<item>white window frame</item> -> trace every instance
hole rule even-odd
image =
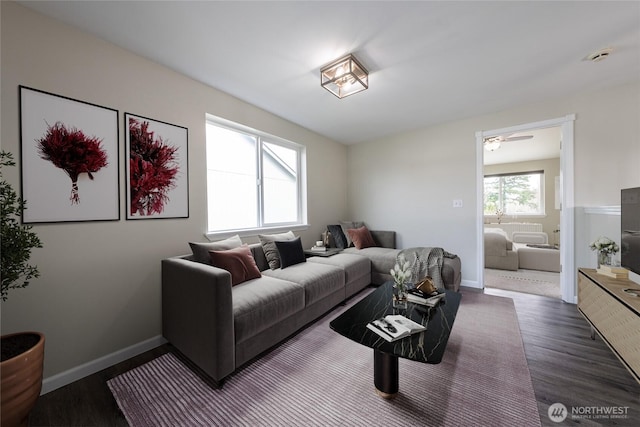
[[[484,187],[484,179],[491,177],[501,177],[499,178],[523,175],[528,175],[539,174],[540,184],[540,213],[504,213],[504,217],[511,218],[517,217],[538,218],[542,218],[546,217],[545,192],[545,170],[535,170],[533,171],[529,171],[505,173],[488,174],[483,176],[483,189]],[[491,219],[497,219],[497,214],[484,214],[484,218]],[[484,201],[483,203],[483,213],[484,211]]]
[[[256,168],[258,176],[256,184],[258,188],[257,195],[258,199],[256,217],[258,226],[250,228],[219,230],[209,230],[208,213],[207,211],[207,223],[205,235],[209,240],[217,240],[232,236],[237,234],[241,236],[255,236],[259,234],[275,233],[293,230],[304,230],[309,228],[307,221],[307,189],[306,147],[302,145],[222,118],[207,114],[207,123],[236,132],[246,134],[256,139]],[[297,151],[297,169],[298,173],[297,184],[297,220],[293,222],[275,223],[264,223],[264,205],[263,166],[263,143],[278,145]],[[207,188],[209,183],[207,178]]]

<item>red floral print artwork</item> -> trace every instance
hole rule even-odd
[[[137,214],[147,216],[155,213],[159,214],[163,212],[165,205],[169,200],[167,193],[176,186],[175,181],[179,168],[177,164],[177,147],[169,145],[159,136],[154,137],[154,132],[148,130],[149,122],[129,118],[130,156],[129,164],[130,170],[130,209],[131,215]]]
[[[93,173],[108,165],[107,155],[101,146],[102,139],[94,136],[89,138],[82,131],[72,127],[67,128],[62,122],[57,122],[51,126],[47,125],[47,130],[45,136],[37,141],[40,157],[51,162],[57,167],[65,171],[72,181],[71,204],[79,204],[80,200],[78,190],[78,178],[81,173],[87,173],[90,180],[94,179]]]

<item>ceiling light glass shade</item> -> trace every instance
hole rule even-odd
[[[501,144],[499,141],[490,141],[492,140],[485,142],[484,145],[485,149],[489,151],[494,151],[500,148]]]
[[[364,67],[358,62],[354,56],[350,54],[320,69],[321,75],[321,85],[340,99],[364,90],[368,88],[368,73]]]

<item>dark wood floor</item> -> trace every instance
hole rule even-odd
[[[574,304],[567,304],[557,299],[495,289],[485,289],[486,294],[505,296],[513,299],[517,312],[528,364],[538,404],[541,422],[545,426],[559,425],[608,426],[614,425],[631,426],[640,426],[640,386],[598,335],[594,341],[590,337],[590,328]],[[548,407],[555,403],[563,403],[571,413],[573,407],[584,412],[586,407],[628,407],[627,418],[615,419],[574,419],[568,418],[561,424],[553,423],[548,416]]]
[[[485,293],[513,298],[518,316],[526,355],[538,404],[541,422],[543,426],[574,425],[593,426],[609,425],[640,426],[640,387],[600,338],[590,340],[590,330],[586,322],[577,311],[576,306],[556,299],[488,288]],[[172,350],[171,345],[164,345],[155,349],[40,397],[31,415],[30,426],[127,426],[126,422],[119,410],[106,384],[107,380]],[[547,414],[548,407],[555,402],[563,403],[568,409],[592,407],[628,407],[626,419],[567,419],[561,424],[552,423]],[[462,292],[480,292],[465,288]]]

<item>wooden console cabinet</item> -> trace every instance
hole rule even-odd
[[[595,331],[600,335],[603,340],[631,373],[636,380],[640,383],[640,297],[634,297],[622,292],[626,288],[637,289],[640,293],[640,285],[626,279],[617,279],[596,273],[595,269],[580,268],[578,272],[578,309]]]

